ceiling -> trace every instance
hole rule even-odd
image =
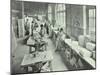
[[[27,14],[25,13],[31,14],[29,13],[37,14],[35,13],[40,14],[46,13],[46,12],[48,8],[47,6],[49,5],[47,3],[33,2],[23,1],[24,13]],[[19,1],[11,0],[11,8],[12,10],[16,10],[20,12],[22,12],[22,1]]]
[[[24,10],[26,13],[30,13],[37,14],[35,13],[41,14],[45,13],[47,10],[47,5],[48,7],[47,3],[43,3],[35,2],[24,2]]]

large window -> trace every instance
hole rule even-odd
[[[66,21],[65,18],[66,18],[65,13],[66,13],[65,8],[66,10],[65,5],[66,4],[48,4],[48,19],[52,24],[53,19],[55,21],[54,26],[54,27],[59,28],[57,27],[62,27],[65,31],[66,26],[65,28],[66,24],[65,26]]]
[[[89,34],[91,34],[91,32],[95,32],[95,9],[89,9]]]
[[[56,25],[58,26],[65,27],[65,4],[56,4],[56,15],[55,13]]]
[[[95,14],[96,9],[89,9],[89,34],[91,38],[92,41],[95,41],[95,36],[96,34],[95,35],[96,31],[96,14],[95,16],[96,12]]]
[[[52,4],[48,4],[48,19],[50,22],[51,24],[52,22]]]

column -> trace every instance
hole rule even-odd
[[[24,23],[24,2],[22,0],[22,22],[23,34],[22,32],[23,38],[25,34]]]
[[[55,18],[55,4],[52,4],[52,22],[53,26],[54,26],[56,22],[54,21],[56,21]]]
[[[83,6],[83,32],[84,30],[83,35],[86,35],[86,29],[87,23],[86,10],[86,6]]]

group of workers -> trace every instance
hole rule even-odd
[[[45,23],[47,22],[41,23],[41,21],[40,20],[33,18],[33,20],[31,21],[28,19],[26,19],[25,26],[25,35],[33,35],[34,32],[38,32],[41,36],[45,36],[43,35],[45,34],[47,30],[47,26],[49,26]]]
[[[39,39],[41,37],[46,37],[44,36],[48,35],[48,37],[52,37],[53,35],[52,36],[54,29],[53,25],[52,25],[46,20],[43,22],[41,22],[41,20],[34,18],[33,19],[29,24],[29,20],[27,19],[25,23],[25,35],[29,35],[34,36],[34,39]],[[64,38],[65,38],[65,34],[63,28],[59,27],[57,31],[57,32],[56,36],[57,34],[56,41],[56,50],[57,50],[61,47],[61,43]],[[31,34],[30,32],[31,29]],[[30,25],[31,25],[31,26],[30,27]]]

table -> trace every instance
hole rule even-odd
[[[33,52],[32,51],[32,49],[31,48],[35,46],[35,41],[36,40],[32,39],[32,37],[29,37],[28,41],[27,39],[27,46],[29,46],[29,53]]]
[[[29,39],[27,41],[27,45],[34,45],[35,44],[35,40],[33,39],[31,38],[33,37],[29,37]]]
[[[47,42],[47,38],[45,37],[42,38],[41,42],[37,43],[34,39],[31,38],[33,37],[29,37],[29,39],[27,41],[27,46],[29,46],[29,53],[32,53],[32,47],[34,47],[36,49],[41,47],[44,46],[46,48],[44,49],[45,51],[48,43]]]
[[[34,63],[43,62],[49,62],[50,66],[51,71],[52,70],[52,66],[51,61],[53,60],[53,56],[51,51],[45,51],[41,52],[38,52],[38,54],[36,54],[36,57],[34,57],[30,54],[25,54],[25,55],[22,61],[21,66],[22,67],[26,67],[31,66],[36,64]]]
[[[84,60],[88,63],[94,68],[96,67],[95,62],[96,61],[89,57],[89,54],[86,53],[90,52],[86,49],[78,45],[78,42],[75,42],[70,39],[66,39],[64,40],[66,44],[70,46],[72,49],[73,50]],[[84,52],[84,55],[82,56],[80,55],[80,51]]]

